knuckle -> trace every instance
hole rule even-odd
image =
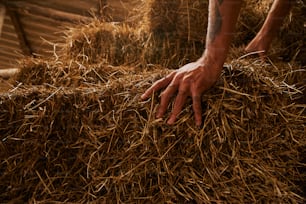
[[[177,95],[183,97],[188,95],[188,91],[183,89],[180,89]]]

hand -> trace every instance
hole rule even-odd
[[[158,91],[164,89],[160,96],[160,104],[157,111],[156,118],[162,118],[165,113],[169,103],[172,97],[177,93],[177,95],[174,101],[174,106],[171,114],[169,120],[166,122],[171,125],[175,122],[185,103],[187,98],[191,96],[193,104],[192,104],[195,117],[195,122],[197,126],[200,126],[202,122],[202,118],[201,97],[204,92],[214,85],[220,75],[222,67],[214,63],[207,63],[202,58],[197,61],[185,65],[179,69],[172,72],[165,77],[157,81],[148,89],[145,92],[141,97],[142,100],[149,98],[153,93]]]

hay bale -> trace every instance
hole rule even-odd
[[[237,21],[235,32],[235,34],[233,38],[233,45],[236,46],[240,46],[245,45],[251,41],[255,36],[260,29],[269,11],[271,4],[274,0],[268,0],[260,1],[252,0],[250,1],[244,2],[243,6],[242,6],[240,14]]]
[[[188,62],[195,60],[202,55],[204,44],[201,42],[192,41],[188,42],[181,40],[176,33],[149,33],[143,30],[138,30],[130,27],[130,26],[122,24],[115,25],[102,23],[96,21],[89,25],[82,27],[71,29],[67,35],[67,44],[62,55],[79,62],[83,64],[90,64],[104,62],[115,66],[122,65],[132,65],[136,66],[140,65],[145,67],[149,64],[157,64],[171,68],[177,68]]]
[[[94,64],[103,61],[103,60],[110,64],[115,65],[124,65],[122,64],[137,62],[139,56],[142,51],[143,47],[141,45],[144,40],[142,40],[142,35],[136,29],[124,24],[106,23],[95,20],[87,25],[83,25],[78,27],[72,28],[67,31],[66,43],[63,55],[67,55],[69,58],[74,59],[78,61],[83,64],[86,63]]]
[[[68,47],[63,50],[62,56],[54,59],[31,59],[24,61],[17,80],[27,86],[18,86],[6,93],[0,94],[0,196],[1,202],[32,203],[66,202],[81,203],[89,202],[108,203],[168,203],[196,202],[201,203],[219,202],[232,203],[273,202],[282,203],[305,203],[306,164],[305,153],[306,137],[305,76],[305,70],[297,65],[280,63],[272,65],[244,59],[235,61],[225,69],[218,83],[202,97],[204,125],[198,130],[194,125],[191,105],[185,108],[175,126],[165,126],[163,120],[154,120],[154,114],[157,107],[157,96],[143,103],[139,99],[140,94],[158,78],[162,77],[170,71],[153,66],[152,71],[137,73],[133,68],[109,66],[109,63],[116,64],[164,64],[170,67],[190,60],[198,54],[197,46],[203,45],[200,40],[186,42],[180,38],[178,32],[165,30],[161,33],[146,32],[123,25],[106,24],[95,21],[91,24],[70,30],[67,36]]]
[[[132,22],[136,23],[136,19],[135,18],[133,22],[129,17],[130,16],[140,15],[135,13],[134,12],[135,8],[140,6],[141,2],[140,0],[107,0],[103,2],[102,1],[100,7],[102,7],[100,13],[101,18],[104,19],[109,22],[123,22],[128,21],[132,23]]]
[[[71,60],[59,59],[27,58],[25,58],[21,60],[20,59],[19,64],[20,70],[15,77],[15,82],[27,85],[41,85],[46,84],[54,86],[73,87],[77,87],[81,86],[85,87],[89,87],[109,82],[110,80],[114,80],[128,73],[131,74],[136,70],[134,68],[121,66],[122,67],[115,67],[104,62],[97,64],[80,64],[79,62]]]
[[[148,38],[148,39],[145,43],[145,48],[143,54],[142,60],[142,64],[146,65],[147,64],[158,64],[165,67],[169,68],[176,69],[190,62],[197,60],[201,56],[203,52],[203,48],[205,45],[201,42],[191,41],[187,42],[180,39],[176,33],[163,33],[157,34],[152,33]]]
[[[151,0],[141,4],[136,10],[137,15],[130,17],[126,23],[115,24],[102,22],[95,20],[89,24],[70,29],[67,33],[67,38],[64,50],[63,55],[76,60],[83,64],[89,63],[93,64],[104,61],[112,65],[137,65],[158,64],[172,68],[177,68],[200,57],[205,47],[205,42],[207,22],[207,1],[190,0],[186,1],[161,1]],[[233,45],[240,46],[249,42],[255,35],[260,28],[270,8],[271,1],[264,1],[260,3],[256,1],[251,1],[243,7],[237,26],[237,31],[233,41]],[[298,49],[301,50],[303,45],[303,39],[298,41],[300,37],[299,32],[295,32],[296,35],[294,39],[298,42]],[[272,53],[279,52],[281,46],[272,45]],[[142,22],[139,16],[142,11],[144,14]],[[295,55],[297,46],[291,46]],[[135,25],[135,18],[141,23]],[[282,37],[281,42],[286,42],[285,38]],[[285,32],[290,28],[286,28],[281,31]],[[287,39],[292,39],[289,34]],[[297,11],[297,16],[301,16]]]
[[[304,26],[306,22],[306,18],[305,14],[306,10],[306,4],[300,1],[293,7],[293,8],[290,14],[286,19],[282,27],[278,36],[279,40],[275,42],[273,46],[279,48],[274,52],[279,55],[280,55],[283,61],[295,61],[301,63],[302,65],[306,65],[306,56],[305,52],[306,42],[306,27]]]
[[[205,41],[206,31],[208,12],[208,1],[190,0],[169,1],[163,0],[151,0],[146,2],[146,4],[140,10],[144,11],[144,18],[140,25],[144,26],[150,32],[156,33],[167,32],[173,32],[177,34],[180,38],[187,39],[191,41]]]
[[[142,27],[143,26],[150,31],[158,33],[163,32],[171,32],[175,31],[177,17],[178,17],[176,12],[180,4],[180,1],[176,1],[170,0],[172,1],[160,0],[148,0],[150,1],[146,1],[142,8],[141,6],[139,11],[143,11],[144,17],[143,15],[143,20],[144,21],[140,22]]]
[[[176,1],[152,0],[146,2],[145,6],[140,8],[139,12],[144,11],[144,17],[140,24],[149,34],[150,32],[158,34],[165,32],[171,32],[175,38],[168,40],[173,41],[180,39],[186,43],[186,39],[190,42],[202,42],[203,44],[202,51],[204,48],[207,29],[208,9],[208,1],[191,0],[185,1]],[[305,4],[299,1],[298,4],[294,7],[290,17],[288,17],[282,28],[280,33],[277,37],[277,42],[281,42],[278,44],[274,43],[272,47],[272,53],[276,53],[286,59],[302,61],[304,59],[302,50],[305,45],[305,36],[304,38],[305,29],[303,25],[306,21],[304,13],[305,8]],[[233,46],[240,46],[245,45],[253,39],[261,27],[264,22],[274,0],[256,1],[258,0],[251,0],[243,5],[236,27],[236,33],[233,39]]]
[[[301,203],[306,200],[298,181],[305,184],[305,151],[306,109],[305,104],[298,103],[304,84],[296,80],[302,74],[305,80],[305,70],[284,64],[278,67],[240,60],[225,69],[217,85],[204,95],[202,101],[205,108],[203,112],[204,123],[201,129],[196,129],[193,121],[192,106],[188,106],[181,114],[180,118],[174,126],[165,126],[162,121],[153,119],[157,96],[142,103],[138,96],[154,81],[169,72],[158,68],[153,71],[123,76],[95,87],[80,88],[50,87],[43,86],[19,87],[9,93],[0,95],[0,156],[2,161],[0,165],[0,199],[4,202],[9,202],[15,198],[15,202],[67,202],[82,203],[86,202],[125,203],[161,203],[172,202],[176,203],[189,202],[207,203],[211,202],[242,203],[258,202]],[[288,73],[287,69],[294,69]]]
[[[116,66],[124,64],[135,65],[159,64],[171,68],[177,68],[201,56],[205,45],[203,40],[206,35],[198,35],[199,32],[185,28],[183,22],[189,21],[189,26],[195,29],[207,29],[204,25],[205,21],[201,20],[200,16],[204,15],[202,7],[208,6],[206,1],[147,1],[139,5],[133,15],[128,18],[126,23],[116,24],[101,22],[95,20],[91,23],[87,25],[83,25],[76,28],[72,28],[67,32],[67,39],[63,54],[82,63],[99,63],[102,59],[108,63]],[[147,15],[143,16],[144,20],[139,24],[140,14],[140,10]],[[192,21],[185,16],[198,18],[198,22]],[[181,36],[189,36],[188,42],[186,43],[185,37]],[[137,25],[135,25],[135,19],[139,20]],[[199,23],[204,26],[194,26]],[[175,29],[170,26],[175,24]],[[175,21],[174,17],[179,17]]]
[[[304,24],[306,21],[306,17],[304,14],[306,9],[306,5],[302,1],[298,1],[293,7],[289,15],[285,20],[283,24],[271,45],[269,53],[269,57],[282,59],[280,60],[285,61],[294,61],[305,65],[305,51],[304,53],[306,39],[305,35],[306,31]],[[239,17],[236,32],[237,33],[233,41],[234,46],[238,46],[245,45],[254,38],[257,33],[260,29],[264,22],[272,5],[273,0],[265,0],[260,2],[254,1],[248,1],[243,8]]]
[[[184,40],[205,42],[208,20],[208,1],[195,0],[179,1],[152,0],[150,1],[146,1],[146,5],[138,10],[144,11],[144,16],[142,24],[149,32],[157,33],[166,32],[172,32],[177,34],[180,38]],[[248,35],[256,33],[256,28],[258,28],[263,21],[268,11],[266,1],[260,2],[253,0],[245,4],[242,9],[237,25],[237,31],[234,40],[235,44],[240,44],[246,41]]]

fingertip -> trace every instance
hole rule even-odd
[[[196,119],[195,123],[196,121],[196,126],[199,127],[200,127],[202,123],[201,119]]]
[[[156,113],[156,118],[159,119],[163,117],[163,115],[159,112]]]
[[[175,123],[172,121],[168,120],[167,123],[169,125],[173,125]]]
[[[173,125],[175,123],[176,117],[172,116],[168,119],[167,124],[169,125]]]
[[[165,112],[166,112],[166,109],[161,105],[159,105],[156,113],[156,118],[158,118],[158,119],[163,117]]]
[[[152,90],[151,89],[147,89],[141,96],[141,99],[144,100],[148,99],[152,94]]]
[[[200,110],[196,110],[198,111],[194,113],[195,120],[196,126],[201,126],[202,122],[201,110],[200,112]]]
[[[147,99],[147,95],[145,94],[146,93],[142,94],[140,98],[142,99],[140,100],[146,100]]]
[[[201,101],[201,97],[200,97],[196,95],[194,96],[193,97],[193,107],[195,122],[196,126],[201,126],[202,122],[202,112]]]
[[[197,125],[201,125],[202,121],[201,109],[197,109],[194,114],[195,121]]]

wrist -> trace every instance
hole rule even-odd
[[[224,63],[226,59],[227,54],[227,50],[223,49],[215,49],[217,48],[210,49],[206,48],[203,54],[198,60],[199,63],[204,64],[217,68],[222,68]]]
[[[211,80],[215,82],[219,77],[221,75],[222,67],[223,69],[224,60],[221,61],[219,57],[217,55],[205,54],[205,51],[204,54],[197,60],[197,64],[198,62],[200,66],[201,67],[206,70],[202,73],[209,73],[210,79]]]

